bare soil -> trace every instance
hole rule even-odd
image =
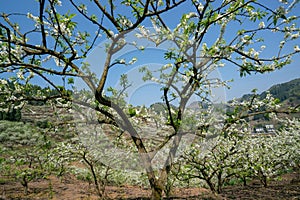
[[[253,200],[260,199],[265,200],[269,199],[294,200],[300,200],[300,174],[294,172],[282,176],[281,180],[270,181],[269,186],[266,188],[261,185],[258,181],[253,181],[246,186],[237,185],[225,187],[222,194],[213,194],[208,189],[200,188],[176,188],[172,193],[172,198],[168,199],[200,199],[213,200],[238,199]],[[44,200],[48,199],[59,200],[93,200],[98,199],[93,185],[94,184],[78,180],[71,176],[60,179],[56,177],[52,176],[47,179],[44,179],[29,183],[29,191],[27,195],[24,194],[24,189],[20,183],[12,180],[3,181],[4,179],[0,174],[1,179],[0,188],[0,200]],[[149,199],[151,191],[149,189],[136,186],[126,186],[106,186],[106,194],[109,199],[117,199],[122,200]]]

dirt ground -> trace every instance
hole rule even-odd
[[[275,181],[271,181],[267,188],[262,187],[258,181],[253,181],[247,186],[236,185],[225,187],[223,193],[218,195],[212,194],[209,190],[202,188],[186,188],[174,189],[173,194],[171,199],[199,199],[214,200],[237,199],[243,199],[248,200],[253,199],[263,199],[300,200],[300,177],[299,173],[292,173],[282,176],[282,180]],[[36,181],[29,184],[29,193],[24,196],[24,190],[21,184],[14,181],[0,182],[0,200],[44,200],[48,199],[59,200],[91,200],[98,199],[93,185],[83,181],[80,181],[72,177],[65,178],[61,180],[55,177],[49,177],[49,179]],[[123,187],[107,186],[106,192],[109,199],[117,199],[121,200],[148,199],[150,195],[150,190],[136,186],[123,186]]]

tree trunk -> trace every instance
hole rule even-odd
[[[208,185],[211,191],[211,192],[216,193],[216,188],[211,179],[204,179]]]
[[[160,172],[159,177],[154,179],[156,181],[151,180],[151,178],[155,177],[153,172],[146,172],[148,173],[148,177],[152,191],[151,198],[151,200],[158,200],[162,199],[163,192],[166,186],[168,178],[169,175],[172,167],[175,155],[182,137],[182,134],[177,134],[174,139],[172,148],[171,148],[166,161],[165,166]]]
[[[242,177],[243,185],[243,186],[247,186],[247,180],[246,176],[244,176]]]
[[[162,169],[160,172],[159,178],[156,178],[155,181],[150,182],[152,194],[151,192],[151,200],[158,200],[162,199],[163,195],[163,192],[165,188],[168,174],[168,170],[166,169]]]
[[[163,187],[162,189],[159,185],[158,187],[152,187],[151,200],[158,200],[162,199],[162,197]]]
[[[28,185],[28,181],[26,176],[28,175],[25,173],[26,174],[22,176],[22,178],[21,183],[24,188],[24,194],[27,195],[28,195],[28,187],[29,189]]]

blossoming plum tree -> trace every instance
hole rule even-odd
[[[201,148],[201,141],[196,141],[190,149],[182,156],[180,166],[182,170],[178,170],[177,177],[180,181],[191,181],[196,179],[205,181],[206,185],[214,192],[221,193],[224,185],[241,178],[245,186],[247,183],[247,179],[258,178],[265,187],[267,187],[269,178],[275,178],[290,169],[297,169],[299,164],[299,153],[298,149],[299,133],[299,119],[291,118],[278,118],[278,113],[284,114],[285,110],[280,104],[276,103],[276,99],[268,94],[265,99],[261,99],[254,97],[251,104],[248,102],[232,102],[231,106],[235,107],[239,109],[238,114],[234,114],[234,123],[225,129],[221,128],[218,132],[222,133],[226,132],[227,136],[218,135],[214,138],[208,141],[206,145],[212,146],[205,149]],[[270,108],[262,111],[270,115],[271,122],[281,127],[272,133],[265,133],[261,135],[254,133],[251,128],[248,118],[256,112],[262,113],[258,108],[264,106]],[[253,110],[251,113],[245,111]]]
[[[298,1],[263,2],[256,0],[217,1],[209,0],[174,0],[170,1],[152,0],[125,0],[118,2],[113,0],[106,2],[96,0],[80,2],[79,0],[62,1],[56,0],[36,0],[38,10],[25,13],[2,13],[0,24],[0,74],[8,74],[1,78],[1,91],[11,95],[11,99],[26,101],[32,97],[23,91],[28,91],[34,76],[38,77],[50,86],[58,91],[59,95],[49,96],[42,95],[33,97],[38,100],[47,100],[58,97],[92,108],[103,116],[99,122],[109,124],[127,133],[131,139],[131,144],[139,154],[139,158],[147,174],[152,191],[152,199],[160,199],[181,141],[187,132],[191,133],[194,129],[203,130],[209,127],[209,122],[198,122],[196,118],[184,117],[187,113],[187,104],[193,95],[198,95],[201,100],[205,102],[210,94],[211,88],[226,85],[224,81],[217,78],[210,78],[209,74],[216,69],[228,65],[233,65],[238,67],[241,76],[254,73],[264,73],[279,69],[290,63],[293,55],[300,52],[296,42],[299,37],[298,17],[293,13]],[[123,88],[120,92],[115,88],[105,88],[112,69],[116,67],[123,67],[136,62],[135,58],[128,62],[124,59],[116,60],[112,57],[129,45],[135,45],[126,41],[126,35],[134,30],[138,31],[137,37],[146,39],[159,47],[167,41],[173,44],[171,48],[166,51],[164,57],[169,63],[161,67],[159,79],[153,77],[153,69],[146,67],[140,70],[144,75],[144,80],[153,80],[160,84],[165,107],[160,122],[168,128],[170,134],[164,135],[160,143],[149,147],[140,135],[139,129],[142,125],[143,113],[138,110],[120,102],[130,84],[126,78],[126,74],[122,76],[120,81]],[[88,64],[83,61],[101,39],[106,37],[109,41],[106,46],[106,54],[100,75],[94,74]],[[95,97],[95,102],[72,99],[65,81],[70,84],[74,84],[74,78],[81,78]],[[152,160],[154,156],[148,152],[160,150],[168,144],[170,145],[165,155],[166,159],[161,170],[154,171]],[[235,115],[231,114],[224,122],[224,126],[233,124]],[[18,95],[7,86],[8,83],[17,85],[20,89]],[[268,41],[271,37],[277,39],[272,41],[272,47],[267,47]],[[170,19],[175,13],[181,13],[179,18]],[[5,108],[6,104],[1,103],[1,108]],[[171,104],[176,100],[177,106]],[[140,45],[137,49],[144,50]],[[62,79],[62,84],[56,81]]]

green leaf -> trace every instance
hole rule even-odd
[[[68,78],[68,84],[74,84],[74,78]]]
[[[132,117],[136,115],[136,110],[133,108],[129,108],[128,111],[128,115],[129,113],[130,117]]]
[[[278,98],[277,97],[274,101],[275,104],[279,104],[280,103],[280,99]]]
[[[97,16],[94,14],[92,14],[90,18],[94,21],[97,21]]]
[[[173,51],[169,51],[165,53],[164,58],[168,60],[169,59],[170,60],[176,57],[176,55]]]

